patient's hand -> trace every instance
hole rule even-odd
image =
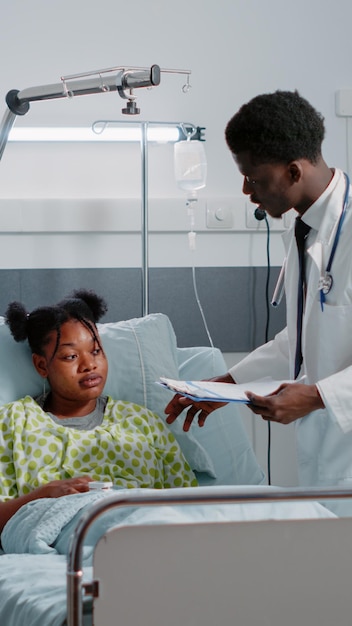
[[[9,500],[4,502],[0,502],[0,532],[1,532],[8,520],[24,505],[31,501],[43,498],[55,498],[67,495],[89,491],[89,484],[93,479],[88,476],[81,476],[68,479],[58,480],[52,481],[33,490],[28,493]]]
[[[195,417],[196,418],[200,427],[204,426],[206,419],[210,413],[226,404],[227,403],[215,402],[211,401],[211,402],[204,401],[200,402],[196,402],[179,394],[176,394],[166,407],[164,412],[168,416],[165,421],[169,424],[172,424],[182,412],[185,408],[190,407],[187,412],[183,426],[183,430],[188,432]],[[208,379],[214,382],[231,383],[235,382],[229,374]]]
[[[89,483],[93,480],[88,476],[81,476],[67,479],[58,480],[52,481],[35,489],[32,493],[36,493],[37,498],[55,498],[67,495],[89,491]]]

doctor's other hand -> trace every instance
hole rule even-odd
[[[297,383],[284,383],[278,387],[278,389],[268,396],[259,396],[249,391],[246,394],[250,401],[249,407],[253,413],[260,415],[265,420],[269,420],[284,424],[289,424],[313,411],[324,408],[324,404],[322,400],[316,385],[308,385]]]
[[[172,424],[184,410],[188,408],[182,429],[187,432],[190,428],[195,417],[199,427],[204,426],[206,419],[210,413],[219,408],[226,405],[228,403],[220,402],[206,401],[196,402],[193,400],[179,394],[175,394],[175,395],[166,407],[164,411],[167,416],[166,421],[167,424]],[[235,384],[235,382],[229,374],[207,379],[216,382]]]

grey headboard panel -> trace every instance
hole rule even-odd
[[[285,325],[285,303],[276,309],[267,306],[266,295],[267,269],[263,267],[199,267],[195,271],[198,294],[214,344],[224,352],[247,352],[264,342],[268,311],[270,315],[269,339]],[[29,310],[41,305],[54,303],[74,289],[83,287],[95,290],[108,301],[109,310],[103,321],[117,321],[141,316],[142,311],[141,296],[141,270],[137,268],[103,269],[30,269],[0,270],[0,316],[4,314],[9,301],[20,300]],[[208,345],[208,339],[197,303],[193,285],[192,268],[150,268],[149,273],[149,312],[161,312],[168,315],[174,327],[180,347],[200,345]],[[276,266],[270,270],[269,294],[271,298],[279,270]]]

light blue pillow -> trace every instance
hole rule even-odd
[[[164,408],[170,399],[168,392],[155,382],[162,376],[178,378],[178,368],[176,338],[170,321],[165,314],[153,314],[143,317],[115,323],[98,324],[99,331],[109,364],[109,371],[105,392],[114,398],[130,401],[147,407],[165,420]],[[2,316],[0,318],[0,406],[18,399],[26,395],[37,396],[43,391],[43,380],[32,365],[31,353],[27,342],[15,342]],[[184,454],[193,470],[204,472],[209,476],[215,476],[214,466],[209,455],[200,443],[190,434],[183,432],[181,422],[177,421],[170,427],[179,443]]]
[[[32,363],[31,352],[27,342],[23,342],[17,343],[12,337],[3,317],[0,317],[0,406],[9,402],[12,402],[26,395],[37,396],[43,392],[43,380],[36,371]]]
[[[205,424],[201,429],[195,422],[190,429],[194,437],[208,453],[213,462],[216,478],[210,478],[208,474],[201,473],[196,475],[200,485],[239,485],[262,484],[266,482],[265,474],[258,463],[235,402],[229,404],[215,411],[207,418]],[[198,348],[192,347],[188,348],[178,348],[179,370],[179,379],[184,380],[192,380],[207,379],[227,372],[226,364],[220,350],[208,347]],[[183,415],[178,418],[183,424]]]
[[[156,383],[162,375],[171,378],[179,378],[176,336],[169,319],[165,314],[156,313],[144,317],[113,323],[98,324],[99,333],[109,362],[109,372],[105,392],[116,398],[131,401],[148,408],[157,414],[165,421],[166,417],[164,410],[171,397],[168,391]],[[191,433],[185,433],[182,429],[182,424],[180,420],[169,426],[178,441],[185,456],[193,470],[204,472],[209,476],[215,477],[215,471],[211,458],[202,445]]]

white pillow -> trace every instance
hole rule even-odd
[[[164,408],[170,399],[168,392],[155,382],[162,376],[179,378],[178,368],[176,338],[170,321],[165,314],[152,314],[144,317],[114,323],[98,324],[99,333],[109,362],[109,371],[105,392],[114,398],[130,401],[147,407],[165,420]],[[20,398],[26,395],[37,396],[43,391],[43,380],[36,371],[32,363],[31,353],[27,341],[17,343],[12,337],[3,317],[0,317],[0,406]],[[183,432],[180,420],[169,426],[179,443],[185,456],[193,469],[214,477],[215,471],[211,458],[202,445],[190,434]]]

